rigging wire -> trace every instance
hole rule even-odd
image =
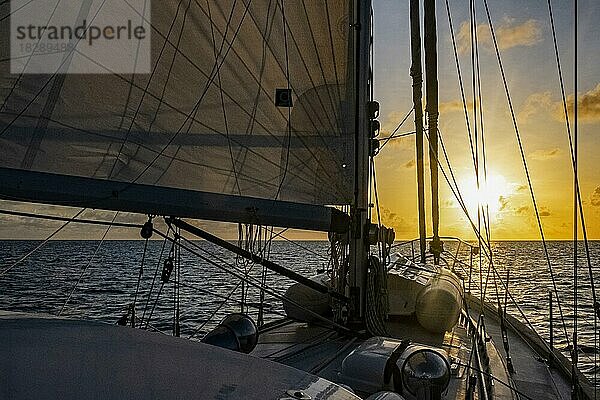
[[[192,241],[182,236],[182,240],[186,243],[180,243],[179,246],[190,253],[221,270],[230,274],[239,279],[242,279],[244,275],[243,271],[241,271],[232,264],[228,262],[221,257],[215,254],[212,254]],[[264,289],[266,293],[280,300],[284,300],[296,307],[301,309],[318,319],[345,332],[352,333],[353,331],[348,328],[330,320],[324,317],[288,298],[284,295],[279,294],[277,291],[271,288],[265,287]],[[255,278],[248,276],[247,283],[252,286],[261,289],[260,281],[257,283]],[[160,236],[174,243],[174,240],[163,233],[155,229],[154,231]],[[217,262],[200,253],[200,251],[218,260],[220,263]]]
[[[574,93],[574,117],[573,146],[572,153],[574,178],[573,183],[574,187],[573,192],[573,337],[571,362],[572,368],[571,378],[572,390],[572,399],[578,399],[578,378],[577,374],[578,358],[578,260],[578,203],[577,199],[578,177],[578,77],[578,0],[574,0]]]
[[[79,223],[86,224],[110,226],[117,227],[134,228],[138,229],[142,228],[142,224],[129,223],[121,222],[116,222],[88,219],[80,219],[75,216],[71,217],[64,217],[53,215],[41,214],[24,212],[16,211],[12,210],[0,209],[0,214],[4,215],[8,215],[39,219],[54,221],[58,221]]]
[[[214,309],[211,313],[209,317],[190,334],[187,339],[190,340],[200,332],[201,332],[204,327],[208,324],[221,309],[231,298],[235,291],[241,286],[242,280],[236,284],[236,285],[225,297],[220,303],[219,306]],[[243,302],[239,303],[243,306]]]
[[[266,37],[263,35],[260,64],[260,69],[258,73],[258,78],[251,74],[257,83],[257,89],[249,118],[248,124],[245,131],[245,135],[252,135],[254,132],[254,126],[256,122],[256,117],[260,96],[263,91],[262,82],[265,70],[267,43],[271,36],[276,8],[273,9],[273,18],[271,18],[271,7],[274,0],[269,0],[266,13],[264,30]],[[239,163],[241,170],[245,164],[247,158],[248,152],[246,148],[240,147],[235,158],[236,163],[241,155],[243,157]],[[260,29],[258,22],[250,15],[252,20],[259,31]],[[226,180],[226,186],[228,185],[231,178],[231,172]],[[270,94],[262,93],[265,95],[272,101]],[[281,115],[283,116],[282,112],[278,110]],[[234,54],[238,54],[234,49]],[[246,67],[246,62],[242,64]]]
[[[471,130],[470,119],[468,114],[468,110],[461,69],[458,54],[455,36],[454,29],[452,21],[451,13],[448,0],[445,0],[447,15],[449,23],[449,28],[451,36],[456,67],[458,76],[462,103],[465,116],[465,120],[470,146],[471,154],[473,162],[475,162],[475,153],[473,145],[473,140]]]
[[[310,34],[315,54],[323,82],[328,82],[321,57],[317,44],[311,22],[306,5],[306,2],[303,0],[302,3],[303,10],[306,18],[306,25]],[[327,118],[333,132],[343,132],[343,131],[340,125],[340,118],[333,118],[335,123],[335,128],[333,125],[321,97],[319,91],[316,91],[316,96],[323,110],[328,118]],[[332,98],[330,89],[328,87],[326,91],[329,98],[329,105],[332,106],[336,104]],[[283,10],[284,1],[280,2],[280,8]],[[316,86],[310,76],[311,85]],[[304,58],[301,53],[303,53],[299,51],[301,58]]]
[[[56,235],[66,227],[69,223],[73,221],[87,209],[83,208],[70,218],[66,219],[65,223],[58,228],[45,239],[34,248],[9,266],[4,269],[0,272],[0,277],[3,276],[25,260],[41,248]],[[8,214],[8,211],[3,213]]]
[[[591,290],[594,309],[594,332],[595,342],[597,341],[598,333],[597,321],[600,315],[600,304],[597,299],[588,239],[580,188],[578,175],[576,172],[576,160],[574,156],[574,146],[570,123],[570,119],[568,111],[565,89],[559,50],[557,41],[555,24],[551,0],[548,0],[548,6],[549,18],[553,40],[554,50],[558,76],[560,87],[563,110],[565,118],[565,125],[568,138],[572,165],[574,173],[575,187],[578,208],[582,231],[587,264],[589,273]],[[595,398],[597,388],[594,384],[595,390]],[[595,360],[595,365],[597,365],[597,360]]]
[[[177,240],[175,238],[175,231],[168,223],[167,225],[168,229],[166,234],[160,234],[160,236],[164,238],[165,241],[171,241],[171,247],[168,258],[171,261],[173,261],[175,254],[176,249],[175,248]],[[161,278],[161,283],[155,300],[151,309],[147,321],[146,319],[146,324],[145,329],[148,329],[149,324],[157,305],[164,287],[167,282],[163,282]],[[169,230],[173,230],[174,239],[171,239],[168,235]],[[154,232],[158,232],[156,229]]]
[[[456,43],[451,13],[448,0],[445,3],[451,37],[453,45],[454,58],[459,81],[461,97],[470,147],[472,160],[475,168],[477,179],[479,185],[478,172],[478,147],[476,145],[474,150],[473,136],[471,132],[471,127],[468,109],[460,64]],[[477,25],[473,23],[473,11],[474,3],[470,8],[471,22],[471,47],[476,49],[477,69],[478,74],[477,77],[479,92],[479,100],[481,103],[481,89],[479,71],[479,65],[477,31]],[[475,122],[477,121],[476,117],[477,99],[474,88],[473,93],[474,99],[473,104],[475,116]],[[488,258],[491,258],[491,248],[489,236],[486,233],[489,250]],[[484,225],[487,233],[489,222],[489,211],[487,218],[488,222],[486,225],[486,219],[484,216]],[[450,170],[456,188],[458,189],[458,185],[451,169]],[[478,233],[477,240],[481,247],[482,236]],[[481,104],[480,105],[480,120],[483,120]],[[478,225],[479,225],[480,207],[478,203]],[[450,165],[447,154],[445,155],[449,168]],[[475,72],[475,63],[474,63],[473,72]],[[483,149],[484,157],[485,159],[485,149]],[[442,142],[443,151],[445,150]],[[484,161],[484,169],[486,168]],[[475,141],[478,141],[476,136]],[[471,220],[471,225],[474,226]],[[487,180],[487,173],[485,179]],[[477,129],[475,125],[475,130]],[[480,262],[481,265],[481,257]]]
[[[383,146],[389,141],[393,139],[398,139],[404,137],[411,136],[409,135],[414,135],[416,134],[416,131],[406,132],[396,134],[392,136],[383,137],[376,140],[383,141],[384,145],[381,145],[377,152],[378,153],[380,152]]]
[[[487,217],[487,224],[486,224],[486,220],[484,217],[484,223],[485,225],[489,226],[489,209],[488,209],[486,214],[488,214]],[[449,19],[451,18],[450,15],[449,6],[448,8],[448,3],[446,0],[447,9],[449,17]],[[466,102],[463,101],[464,106],[466,112]],[[451,31],[453,30],[451,22],[450,23],[450,27]],[[489,236],[487,235],[485,236],[488,236],[488,247],[489,245],[489,241],[490,243]],[[457,67],[458,65],[458,58],[457,61]],[[497,283],[495,280],[496,285],[497,287]],[[467,125],[468,123],[468,118],[467,120]],[[462,90],[462,86],[461,84],[461,88]],[[492,265],[490,262],[490,266]],[[563,322],[564,324],[564,320],[563,318]],[[494,277],[495,279],[495,274]],[[568,336],[567,339],[568,341]],[[460,75],[460,72],[459,73]],[[480,97],[481,99],[481,96]],[[485,166],[484,167],[485,169]],[[514,302],[514,299],[513,300]]]
[[[196,290],[207,292],[218,297],[222,299],[218,307],[213,310],[208,318],[189,335],[188,339],[192,339],[195,335],[202,331],[202,330],[214,317],[221,309],[225,304],[231,300],[233,295],[237,289],[241,286],[243,290],[243,284],[248,275],[246,273],[246,278],[239,281],[230,291],[227,295],[217,295],[201,289],[188,285],[179,282],[180,285],[186,287],[191,287]],[[262,310],[262,303],[264,299],[264,291],[261,287],[261,294],[263,297],[260,302],[261,304],[259,310]],[[241,301],[237,301],[243,308],[245,304],[243,296]],[[258,264],[253,263],[250,267],[250,271],[248,273]],[[262,287],[266,286],[265,280],[261,280]]]
[[[242,194],[236,169],[236,159],[234,158],[233,151],[231,144],[230,135],[224,96],[223,91],[222,81],[221,74],[220,70],[217,71],[219,92],[220,96],[223,119],[230,157],[231,158],[232,170],[235,181],[235,185],[237,189],[238,194]],[[213,43],[213,50],[216,64],[218,61],[218,56],[216,42],[213,23],[210,24],[211,35]],[[212,21],[212,16],[210,6],[210,1],[208,0],[206,2],[209,19]],[[223,38],[223,43],[225,40],[225,35]]]
[[[151,285],[148,292],[148,296],[147,296],[142,315],[140,322],[140,326],[142,325],[145,319],[146,313],[156,281],[161,264],[164,252],[167,241],[168,240],[164,239],[161,248],[157,262]],[[166,234],[168,237],[172,228],[168,225]]]
[[[477,194],[480,190],[479,153],[479,142],[478,117],[477,112],[478,108],[477,89],[476,58],[478,54],[477,29],[477,24],[475,12],[475,4],[474,0],[470,0],[469,9],[471,56],[472,85],[473,105],[473,130],[474,136],[475,158],[473,163],[475,176]],[[477,229],[481,233],[481,200],[477,197]],[[482,260],[482,252],[478,252],[479,265],[479,281],[480,287],[483,287]],[[484,313],[483,301],[484,303],[483,289],[480,293],[481,308],[480,313]],[[482,237],[478,235],[478,244],[480,248],[482,244]],[[478,323],[481,318],[480,316]]]
[[[505,290],[505,294],[510,298],[511,302],[515,307],[531,331],[537,333],[533,325],[525,314],[523,310],[512,294],[508,289],[508,287],[503,280],[499,274],[496,269],[493,269],[494,273],[497,274],[498,280],[503,286]],[[456,259],[456,262],[462,270],[463,272],[467,273],[467,270],[470,266],[466,263],[460,259]],[[545,347],[548,353],[549,357],[554,357],[553,353],[553,349],[549,347],[545,341],[542,341],[543,346]],[[474,289],[480,291],[483,289],[475,282],[473,282]],[[579,352],[589,361],[592,361],[591,357],[587,354]],[[530,348],[537,352],[528,342],[529,341],[523,338]],[[451,253],[448,253],[452,259],[453,256]]]
[[[414,106],[405,116],[392,132],[391,134],[384,138],[378,139],[383,142],[379,148],[378,152],[382,152],[381,151],[386,144],[392,139],[394,139],[414,134],[416,132],[411,132],[395,135],[398,131],[403,125],[412,113],[414,110]]]
[[[220,294],[216,292],[212,291],[196,286],[182,282],[178,282],[178,286],[195,291],[196,292],[212,296],[222,300],[230,301],[240,305],[240,301],[232,298],[227,294]],[[268,312],[285,317],[285,314],[274,311],[276,310],[271,310]],[[248,307],[257,308],[259,306],[254,303],[248,303]],[[182,312],[182,315],[186,313]]]
[[[192,125],[191,117],[196,115],[200,105],[208,92],[210,86],[214,81],[218,72],[224,64],[227,56],[232,47],[236,37],[239,33],[250,6],[250,1],[246,6],[238,26],[235,31],[234,36],[230,44],[227,48],[220,63],[215,63],[212,68],[209,79],[203,89],[191,112],[186,117],[180,126],[167,143],[151,161],[136,177],[131,183],[137,182],[154,164],[163,154],[164,152],[184,129],[185,125],[189,123],[188,127],[185,133],[189,133]],[[228,30],[230,23],[237,0],[235,0],[227,25]],[[220,49],[220,54],[223,49],[227,32],[226,30],[223,42]]]
[[[139,101],[133,116],[131,117],[131,121],[123,139],[108,176],[112,177],[117,164],[133,127],[139,114],[146,95],[148,94],[151,83],[160,63],[165,49],[167,45],[167,41],[165,39],[157,57],[145,87],[141,94]],[[155,120],[159,110],[160,106],[163,102],[165,90],[175,57],[177,53],[174,52],[173,57],[167,78],[163,87],[162,93],[158,103],[157,109],[152,118],[152,121],[147,131],[150,132],[151,126]],[[175,14],[169,26],[166,38],[167,39],[169,38],[177,20],[183,0],[180,0],[177,5]],[[190,1],[188,0],[188,6],[185,11],[183,19],[185,22],[185,15],[189,9]],[[134,78],[132,74],[129,92],[131,90]],[[180,32],[179,39],[181,38],[181,34],[183,31],[183,26]]]
[[[14,119],[8,122],[0,131],[0,137],[7,132],[10,127],[14,124],[16,120],[22,116],[25,112],[35,101],[39,95],[40,95],[59,73],[63,67],[65,63],[71,59],[70,57],[64,57],[62,61],[58,66],[55,72],[51,74],[47,81],[31,100],[27,102],[25,106],[22,110],[18,112]],[[92,23],[98,15],[102,9],[107,0],[103,0],[93,17],[89,20],[89,24],[81,36],[79,36],[74,46],[75,47],[77,46],[83,37],[87,37],[89,29],[93,26]],[[18,84],[19,80],[18,80],[13,84],[13,88]],[[25,73],[23,72],[21,76]],[[73,49],[71,53],[74,51]]]
[[[554,271],[550,259],[544,232],[542,225],[536,198],[534,192],[519,129],[505,73],[491,16],[489,9],[487,0],[483,0],[488,22],[489,23],[492,40],[502,79],[503,85],[505,91],[514,129],[521,158],[527,180],[528,186],[534,209],[538,228],[542,242],[544,254],[549,270],[554,290],[556,294],[559,313],[561,317],[563,330],[566,338],[567,343],[571,343],[569,337],[567,330],[559,293],[557,287]]]
[[[462,363],[457,360],[452,361],[458,365],[469,369],[482,374],[491,379],[499,383],[515,393],[519,396],[529,400],[536,400],[523,392],[518,390],[512,385],[496,377],[490,373],[486,371],[480,369],[470,364],[466,364]]]
[[[62,306],[57,315],[61,316],[66,307],[73,295],[75,291],[82,279],[85,273],[88,269],[98,252],[102,245],[106,237],[113,225],[108,225],[107,229],[104,232],[101,238],[92,255],[89,259],[87,263],[82,269],[77,280],[65,301]],[[115,212],[111,222],[114,222],[118,216],[119,212]]]
[[[5,108],[9,98],[11,98],[12,95],[17,86],[25,74],[25,71],[34,55],[33,51],[28,57],[23,69],[19,74],[17,78],[9,90],[8,93],[4,99],[2,105],[0,105],[0,113]],[[55,5],[46,22],[46,26],[48,26],[55,14],[57,9],[60,2],[58,0]],[[0,21],[11,16],[13,14],[33,1],[32,0],[21,7],[15,10],[11,10],[7,15],[0,20]],[[33,48],[38,48],[43,36],[41,34]],[[11,0],[7,0],[1,3],[2,4],[9,2]]]
[[[377,215],[377,225],[380,233],[382,228],[381,215],[379,201],[379,196],[377,188],[377,183],[374,157],[370,157],[370,164],[373,186],[372,184],[372,189],[374,196],[375,200],[375,204]],[[382,264],[385,265],[387,261],[383,257],[384,253],[381,242],[378,237],[377,243],[378,245],[379,256]],[[385,244],[382,245],[385,246]]]
[[[314,250],[311,249],[299,243],[284,236],[283,237],[283,233],[289,230],[291,228],[286,228],[281,231],[277,233],[273,233],[273,235],[270,240],[272,240],[278,237],[279,237],[285,241],[297,247],[302,249],[315,256],[320,258],[325,261],[328,261],[328,258],[322,254],[318,253]]]
[[[473,35],[471,44],[472,50],[473,97],[474,131],[475,135],[476,161],[475,167],[478,193],[481,191],[481,184],[480,180],[481,172],[479,155],[481,147],[481,153],[483,165],[483,180],[484,190],[488,191],[487,162],[483,113],[483,99],[481,85],[481,69],[480,64],[478,30],[476,12],[476,5],[473,0],[472,7],[472,23]],[[485,284],[483,291],[483,298],[485,298],[489,281],[490,270],[493,266],[493,253],[491,249],[491,223],[489,211],[489,203],[487,197],[483,199],[486,204],[481,204],[482,197],[478,196],[478,226],[481,231],[480,220],[482,220],[484,226],[486,243],[490,250],[488,257],[488,269]],[[480,275],[481,274],[482,254],[480,251],[479,256]],[[498,294],[498,289],[496,280],[494,275],[494,282],[497,296]],[[479,112],[479,118],[477,118],[477,112]]]
[[[132,310],[131,328],[135,328],[136,303],[139,291],[141,281],[143,273],[145,259],[148,243],[149,238],[145,238],[144,243],[143,251],[140,266],[139,271],[134,298],[131,309]]]
[[[438,159],[433,160],[437,163],[446,181],[454,196],[459,203],[475,234],[479,236],[480,234],[472,220],[467,210],[458,186],[455,189],[452,185],[445,170],[441,165]],[[493,270],[499,281],[515,306],[531,330],[535,332],[535,328],[518,303],[512,294],[508,289],[508,286],[504,283],[497,270],[494,267]],[[439,137],[443,152],[449,167],[450,175],[452,176],[455,186],[456,182],[453,171],[450,165],[447,153],[441,135]],[[491,252],[491,248],[487,249],[483,246],[483,250],[487,252]],[[544,340],[543,344],[547,347],[547,345]],[[568,335],[565,336],[568,343]],[[469,282],[471,282],[471,278],[469,278]]]

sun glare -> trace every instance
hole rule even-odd
[[[466,178],[459,185],[465,204],[470,216],[475,220],[477,217],[477,211],[479,207],[483,207],[482,211],[485,212],[489,211],[490,218],[492,221],[497,219],[499,215],[506,203],[506,200],[511,193],[510,187],[506,180],[502,175],[494,173],[488,173],[487,180],[480,176],[479,189],[477,183],[474,177]]]

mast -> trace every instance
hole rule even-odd
[[[355,61],[355,91],[356,91],[354,116],[355,146],[354,203],[351,207],[352,225],[350,244],[349,295],[350,299],[349,322],[361,325],[364,320],[366,304],[366,290],[369,247],[367,237],[369,177],[369,122],[367,108],[367,103],[369,99],[369,71],[370,18],[371,0],[356,0],[355,5],[355,18],[352,26],[354,30]]]
[[[428,124],[430,148],[429,150],[431,181],[432,203],[432,216],[433,238],[430,246],[430,250],[434,257],[434,264],[439,264],[440,255],[443,249],[443,245],[439,236],[439,209],[438,186],[438,133],[437,129],[438,123],[438,91],[437,68],[437,41],[435,0],[424,0],[424,36],[425,58],[426,82],[426,110],[428,117]]]
[[[417,176],[419,228],[420,258],[421,263],[425,263],[426,243],[425,208],[424,187],[424,165],[423,126],[422,97],[422,83],[421,46],[419,0],[410,0],[411,47],[411,51],[412,63],[410,72],[413,82],[413,101],[415,128],[416,152],[416,162]]]

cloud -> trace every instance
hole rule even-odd
[[[391,111],[387,116],[381,124],[381,129],[380,136],[387,136],[391,134],[397,127],[400,122],[406,117],[407,111]],[[412,128],[412,124],[414,120],[413,116],[409,116],[405,121],[399,132],[403,132],[403,129],[409,130]]]
[[[380,206],[381,220],[383,225],[394,228],[397,238],[399,234],[414,234],[413,230],[416,225],[415,223],[409,222],[402,216],[404,214],[398,214],[383,206]]]
[[[500,205],[499,211],[504,211],[508,209],[509,203],[509,199],[506,197],[501,195],[498,197],[498,201]]]
[[[551,149],[540,149],[533,152],[529,154],[529,158],[533,160],[543,161],[559,157],[562,153],[560,149],[558,148],[553,148]]]
[[[538,43],[542,40],[542,33],[541,24],[536,20],[530,19],[522,23],[518,23],[513,19],[506,18],[501,24],[494,27],[497,42],[500,50],[506,50],[514,47],[523,46],[532,46]],[[462,23],[456,36],[458,53],[464,54],[470,52],[471,42],[471,33],[469,21],[466,21]],[[493,50],[493,42],[488,24],[483,23],[478,25],[476,30],[479,43],[486,49]]]
[[[456,36],[457,48],[459,54],[465,54],[470,51],[471,45],[471,29],[469,21],[464,21],[461,25],[458,32]],[[489,37],[490,33],[489,28],[487,24],[482,23],[477,26],[477,33],[480,44],[483,37]]]
[[[527,214],[529,211],[529,207],[527,206],[521,206],[516,209],[515,208],[515,213],[521,215]]]
[[[415,159],[414,159],[409,160],[409,161],[402,165],[403,167],[408,169],[413,168],[414,168],[416,164]]]
[[[531,117],[537,114],[549,111],[552,118],[557,121],[564,122],[565,120],[564,106],[561,100],[552,99],[550,92],[540,92],[529,95],[518,115],[519,119],[523,122],[527,122]],[[600,83],[597,83],[595,87],[579,96],[578,101],[578,116],[579,122],[588,123],[595,123],[600,122]],[[567,95],[567,111],[571,122],[574,118],[574,94]]]
[[[579,96],[578,101],[578,120],[581,122],[585,122],[592,123],[600,121],[600,82],[592,89]],[[564,107],[562,102],[556,102],[552,107],[554,119],[565,122]],[[574,95],[572,94],[567,96],[567,108],[570,120],[572,121],[574,117]]]
[[[390,136],[392,132],[396,129],[401,121],[406,117],[407,111],[392,111],[384,118],[380,116],[381,128],[379,138],[384,138]],[[395,148],[399,149],[406,148],[413,148],[409,144],[412,139],[412,135],[395,138],[387,142],[386,148]],[[411,115],[406,119],[401,127],[397,130],[396,135],[410,132],[414,130],[414,117]]]
[[[441,206],[445,208],[454,208],[456,207],[455,203],[453,199],[443,199],[442,202]]]
[[[463,111],[464,109],[463,102],[460,100],[453,100],[445,102],[440,102],[439,105],[439,112],[441,113]],[[473,108],[473,102],[468,100],[467,104],[467,108],[469,112],[472,112]]]
[[[542,206],[539,211],[539,215],[542,217],[546,217],[551,215],[549,208]]]
[[[528,96],[524,103],[523,107],[518,115],[518,119],[523,122],[526,122],[540,110],[545,109],[549,109],[553,107],[552,97],[550,91],[545,91],[547,92],[534,93]]]
[[[515,23],[514,20],[510,20],[506,19],[496,30],[496,36],[500,50],[508,49],[513,47],[522,46],[532,46],[542,40],[542,32],[540,23],[533,19],[531,19],[520,24]]]
[[[599,186],[595,188],[591,195],[591,200],[590,198],[591,204],[592,206],[596,207],[600,206],[600,186]]]
[[[517,186],[517,192],[523,192],[528,190],[528,186],[524,184]]]
[[[415,168],[416,164],[416,162],[414,158],[406,162],[401,165],[402,167],[407,169],[411,169]],[[424,169],[428,169],[429,167],[429,162],[426,158],[423,163]]]

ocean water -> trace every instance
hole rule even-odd
[[[262,266],[251,266],[223,249],[204,241],[198,241],[188,244],[196,254],[184,250],[180,252],[179,269],[174,270],[168,283],[161,284],[162,263],[171,250],[171,244],[152,239],[144,250],[144,241],[106,241],[100,246],[98,241],[51,241],[0,277],[0,310],[43,313],[115,323],[135,303],[136,323],[157,331],[172,335],[174,315],[179,308],[181,337],[200,338],[230,312],[245,311],[257,320],[259,298],[264,295],[263,321],[272,321],[284,314],[280,297],[292,282],[271,272],[264,273]],[[479,256],[474,256],[471,268],[469,251],[463,245],[458,255],[466,264],[456,264],[455,268],[466,279],[471,276],[471,292],[478,297],[484,291],[487,300],[494,302],[498,295],[504,304],[505,292],[499,278],[506,282],[507,272],[509,289],[508,312],[530,325],[547,341],[550,333],[549,292],[553,285],[541,242],[525,242],[496,242],[492,244],[495,268],[498,274],[495,279],[487,264],[478,265]],[[548,241],[548,250],[560,301],[554,297],[554,345],[567,354],[573,327],[573,259],[572,242]],[[598,347],[589,274],[584,249],[581,244],[578,272],[578,338],[585,351],[580,355],[581,368],[591,379],[597,371]],[[270,259],[309,277],[328,266],[328,242],[299,242],[273,241],[270,250]],[[0,241],[0,271],[3,271],[38,245],[39,241]],[[590,242],[590,253],[597,290],[600,298],[600,242]],[[264,279],[269,293],[263,293],[255,286],[243,283],[239,276],[246,276],[258,286]],[[410,256],[412,252],[410,245],[396,247],[399,252]],[[457,247],[449,243],[446,248],[454,253]],[[241,308],[243,299],[250,307]]]

